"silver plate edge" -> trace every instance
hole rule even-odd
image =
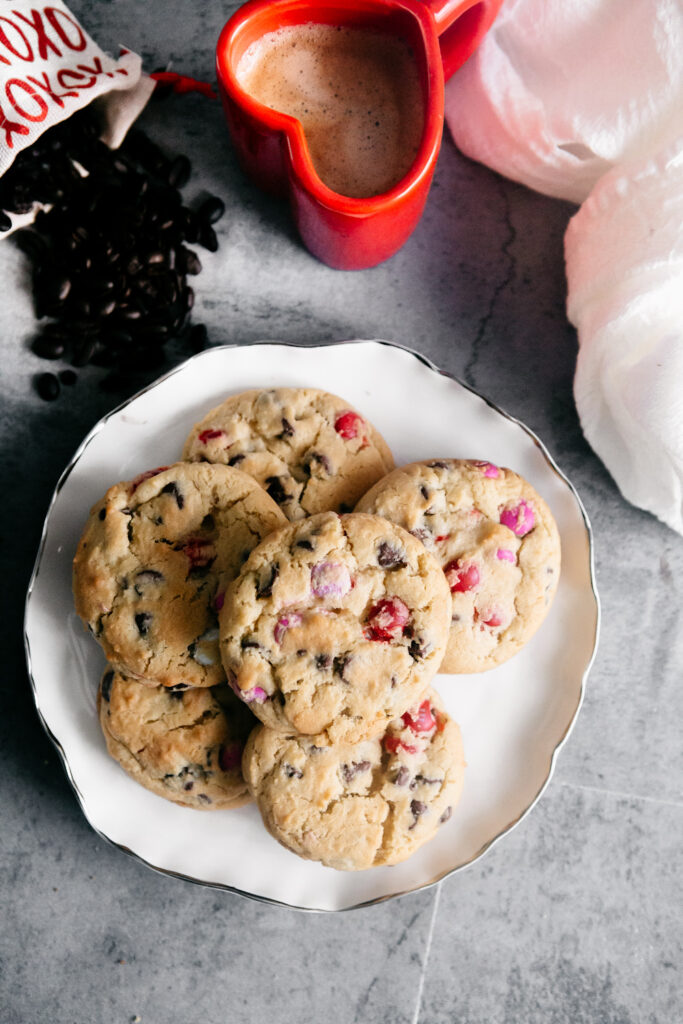
[[[271,340],[252,342],[247,345],[231,344],[214,346],[187,359],[131,396],[102,417],[88,433],[75,452],[58,480],[45,517],[38,549],[25,600],[23,637],[28,673],[37,714],[46,733],[58,752],[66,774],[83,814],[91,828],[105,841],[158,873],[195,884],[232,893],[257,902],[307,913],[341,913],[361,909],[414,893],[428,890],[447,878],[473,865],[528,815],[544,793],[554,773],[557,756],[571,733],[584,699],[587,679],[596,656],[601,626],[601,607],[595,576],[593,531],[585,508],[574,485],[560,469],[544,444],[530,428],[454,375],[440,368],[427,357],[405,345],[380,339],[355,339],[324,342],[308,345]],[[219,348],[228,350],[265,345],[299,348],[322,348],[348,344],[365,344],[371,343],[398,349],[413,356],[430,370],[450,379],[483,401],[493,410],[522,429],[531,439],[556,475],[566,484],[577,504],[585,525],[589,546],[589,564],[591,588],[596,606],[596,618],[592,652],[582,676],[579,699],[571,719],[553,751],[547,776],[534,798],[524,811],[478,850],[468,861],[440,874],[429,881],[412,889],[405,889],[346,907],[330,910],[326,908],[303,907],[248,892],[225,884],[210,882],[154,865],[127,847],[112,840],[92,824],[86,810],[85,801],[74,779],[64,750],[45,720],[39,706],[33,671],[27,625],[28,610],[47,538],[49,518],[60,492],[84,451],[112,417],[139,397],[184,369],[188,364]]]

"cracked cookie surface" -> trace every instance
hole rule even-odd
[[[277,531],[255,549],[227,594],[219,618],[221,653],[230,685],[264,723],[275,730],[326,735],[328,741],[354,740],[382,732],[388,723],[421,697],[438,668],[446,645],[451,612],[450,591],[439,565],[423,545],[400,527],[371,515],[322,513]]]
[[[324,510],[351,511],[359,497],[394,466],[390,450],[377,430],[342,398],[313,388],[276,388],[269,390],[250,390],[231,397],[208,413],[193,429],[185,444],[182,457],[189,461],[205,461],[236,466],[253,476],[278,504],[290,522]]]
[[[147,688],[108,667],[102,678],[98,695],[99,718],[109,753],[133,779],[149,790],[173,802],[203,810],[227,809],[240,806],[251,801],[241,770],[241,759],[247,738],[256,721],[247,708],[236,699],[225,683],[211,689],[170,690],[164,687]]]
[[[391,723],[382,737],[332,746],[318,746],[312,738],[280,734],[260,725],[251,733],[243,757],[243,773],[269,831],[281,844],[301,856],[341,870],[358,870],[401,862],[434,836],[440,826],[449,820],[461,794],[465,766],[460,729],[444,710],[437,694],[431,688],[422,702]]]
[[[227,584],[235,578],[252,548],[286,520],[276,505],[248,475],[224,466],[182,463],[145,472],[132,481],[115,484],[92,509],[74,560],[73,582],[76,610],[101,645],[113,666],[149,685],[212,686],[225,679],[218,648],[217,615]]]
[[[412,532],[440,562],[451,590],[453,606],[449,640],[441,671],[454,673],[477,672],[497,666],[520,650],[541,624],[548,611],[558,585],[560,570],[560,538],[550,509],[529,483],[512,471],[485,461],[444,459],[414,463],[395,470],[376,485],[358,502],[357,511],[380,515]]]

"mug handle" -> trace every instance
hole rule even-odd
[[[463,64],[475,50],[494,21],[503,0],[426,0],[434,18],[440,46],[445,82]]]

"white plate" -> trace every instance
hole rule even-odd
[[[214,348],[196,356],[104,418],[85,439],[58,484],[48,515],[27,599],[25,626],[26,652],[38,711],[59,752],[87,819],[102,836],[157,869],[260,899],[305,909],[342,910],[422,888],[475,861],[534,805],[550,778],[556,753],[566,738],[580,706],[584,683],[597,644],[599,608],[593,575],[590,527],[578,496],[535,435],[416,354],[385,342],[368,341],[309,348],[275,344]],[[176,460],[191,426],[227,395],[250,387],[314,386],[340,394],[367,415],[389,442],[397,463],[448,456],[484,459],[511,467],[528,479],[549,504],[560,528],[563,567],[558,592],[546,622],[525,649],[507,663],[482,675],[437,677],[436,685],[462,730],[468,766],[463,797],[451,821],[411,859],[393,867],[346,873],[301,860],[277,844],[265,831],[255,806],[212,814],[181,808],[136,785],[107,754],[95,711],[95,691],[105,661],[75,614],[71,594],[71,562],[88,510],[114,481],[129,479],[145,469]]]

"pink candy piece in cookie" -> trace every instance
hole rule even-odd
[[[371,609],[368,617],[365,635],[367,639],[377,641],[388,642],[401,636],[404,628],[410,619],[410,610],[399,597],[391,597],[381,601]]]
[[[248,690],[243,690],[239,687],[236,677],[233,672],[228,672],[227,679],[228,683],[235,694],[238,697],[247,704],[255,702],[260,704],[265,703],[268,699],[268,695],[262,687],[256,686]]]
[[[471,463],[482,470],[484,476],[488,478],[497,478],[500,474],[499,468],[490,462],[478,460],[475,460]]]
[[[279,617],[274,628],[274,638],[277,643],[281,643],[283,637],[287,629],[296,626],[301,625],[303,619],[301,614],[297,612],[290,612]]]
[[[500,513],[500,523],[513,531],[517,537],[523,537],[531,531],[535,525],[535,514],[532,507],[525,501],[521,500],[518,504],[514,505],[505,506]]]
[[[342,597],[350,591],[352,585],[349,571],[347,567],[341,563],[323,562],[313,566],[311,570],[311,587],[313,594],[317,597]]]
[[[509,549],[505,549],[499,548],[496,553],[498,559],[509,562],[514,564],[516,561],[516,557],[513,551]]]
[[[452,561],[445,566],[444,571],[448,583],[452,593],[472,591],[480,582],[481,576],[478,566],[472,562],[462,562],[458,559]]]

